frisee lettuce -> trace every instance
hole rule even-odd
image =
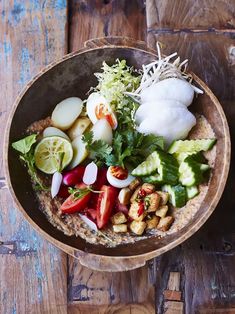
[[[124,93],[127,92],[132,92],[136,90],[140,83],[141,78],[137,71],[136,71],[131,67],[127,66],[126,60],[121,60],[117,59],[115,63],[110,66],[104,61],[102,67],[102,72],[94,73],[98,80],[98,84],[95,90],[100,92],[107,100],[115,111],[122,108],[123,105],[122,102],[126,97]]]

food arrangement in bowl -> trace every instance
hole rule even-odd
[[[117,60],[112,64],[108,64],[104,61],[99,73],[90,73],[97,77],[97,86],[89,86],[86,100],[71,96],[56,104],[46,119],[36,121],[25,130],[27,136],[12,143],[12,147],[17,151],[29,174],[42,210],[54,226],[69,236],[75,235],[83,238],[88,242],[112,247],[156,236],[160,238],[177,231],[191,221],[198,208],[197,204],[205,198],[212,173],[216,154],[216,138],[212,127],[203,115],[190,113],[189,107],[195,97],[199,98],[203,91],[195,86],[191,76],[186,71],[187,61],[181,62],[175,53],[163,58],[158,45],[158,58],[147,64],[143,64],[142,70],[130,67],[125,60]]]

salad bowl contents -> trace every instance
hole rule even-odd
[[[146,261],[167,251],[187,239],[203,225],[215,208],[223,192],[229,168],[230,144],[227,122],[220,104],[208,87],[196,75],[187,73],[186,62],[180,62],[176,55],[162,57],[158,46],[158,55],[142,43],[124,39],[111,38],[96,40],[81,51],[67,55],[63,59],[49,66],[30,82],[18,98],[11,113],[5,137],[5,164],[6,176],[10,190],[16,204],[30,224],[46,238],[69,254],[78,257],[81,263],[88,267],[101,270],[117,271],[140,267]]]
[[[163,58],[158,44],[158,57],[150,63],[142,65],[142,71],[129,66],[126,61],[117,59],[110,65],[104,59],[100,72],[91,74],[97,78],[98,84],[87,88],[87,98],[83,100],[77,97],[67,97],[55,105],[49,117],[31,124],[26,131],[27,136],[12,143],[12,148],[17,151],[31,178],[32,184],[43,211],[53,225],[69,236],[80,236],[88,242],[112,246],[134,242],[141,239],[156,236],[160,238],[175,232],[190,222],[197,210],[197,205],[206,195],[210,178],[212,174],[216,152],[216,137],[210,124],[203,115],[191,113],[190,106],[196,96],[199,100],[203,91],[194,85],[191,75],[186,72],[187,61],[181,62],[176,53]]]

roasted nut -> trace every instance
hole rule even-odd
[[[128,186],[131,191],[137,190],[135,189],[141,184],[141,180],[137,178],[136,178],[128,185],[130,186]]]
[[[156,216],[163,218],[166,216],[168,210],[168,206],[166,205],[162,206],[161,205],[155,213]]]
[[[121,224],[117,225],[113,225],[113,231],[116,233],[123,233],[127,232],[127,225],[125,224]]]
[[[147,193],[145,194],[150,194],[154,192],[155,190],[155,186],[152,184],[148,183],[144,183],[141,187],[141,189],[145,191]]]
[[[136,199],[141,188],[142,187],[138,187],[134,192],[131,197],[130,200],[130,201],[132,204],[135,200],[136,202]]]
[[[161,197],[160,202],[160,206],[165,205],[166,205],[169,199],[169,193],[167,192],[157,191],[157,192],[160,196]]]
[[[159,222],[160,218],[156,216],[154,216],[150,219],[146,220],[146,225],[147,223],[146,229],[151,229],[156,228]]]
[[[147,212],[154,212],[158,209],[160,201],[160,197],[158,193],[156,192],[155,192],[151,194],[146,197],[147,201],[149,205],[147,209]]]
[[[132,221],[130,225],[130,230],[134,233],[138,235],[142,235],[145,229],[146,225],[146,223],[142,221]]]
[[[112,216],[111,219],[112,224],[115,225],[122,224],[126,222],[127,220],[125,215],[123,214],[125,213],[119,212],[118,212]]]
[[[140,204],[137,202],[133,202],[130,207],[129,212],[128,214],[131,219],[132,217],[132,219],[137,221],[141,221],[145,218],[146,214],[145,212],[140,215],[138,213],[140,208]]]
[[[127,188],[122,188],[119,193],[118,198],[118,199],[121,204],[128,205],[130,202],[130,200],[132,193],[130,189],[126,187]]]
[[[164,232],[168,230],[169,230],[169,229],[172,224],[174,220],[175,219],[171,216],[167,216],[165,217],[160,219],[160,220],[157,226],[157,229]]]

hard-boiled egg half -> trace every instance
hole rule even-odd
[[[110,184],[111,185],[117,188],[123,188],[128,186],[135,178],[129,174],[127,170],[122,168],[118,166],[111,166],[108,168],[107,175],[107,179]]]
[[[87,102],[86,107],[88,116],[94,125],[98,120],[102,119],[106,119],[112,128],[112,129],[116,129],[117,125],[117,120],[116,116],[106,98],[99,93],[97,92],[93,92],[95,93],[90,94],[87,100]]]

